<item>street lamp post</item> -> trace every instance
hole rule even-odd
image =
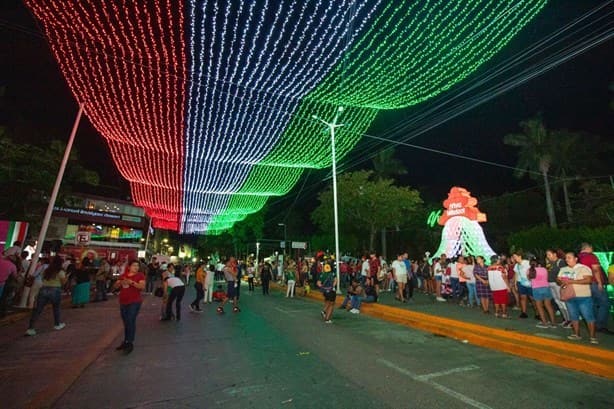
[[[335,136],[335,129],[344,126],[344,125],[337,122],[341,113],[343,112],[343,107],[339,106],[332,122],[327,122],[313,114],[312,118],[319,121],[328,126],[330,132],[331,138],[332,171],[333,189],[334,224],[335,238],[335,260],[336,266],[337,288],[337,293],[341,294],[340,287],[340,252],[339,247],[338,216],[337,180],[336,163]]]
[[[284,230],[284,245],[283,249],[284,257],[286,253],[287,237],[287,227],[285,223],[278,223],[278,226],[283,226]]]

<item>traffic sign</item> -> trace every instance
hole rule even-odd
[[[307,243],[305,242],[294,242],[293,240],[292,245],[292,249],[301,249],[306,250],[307,246]]]
[[[91,237],[91,236],[90,232],[84,231],[80,231],[76,233],[75,238],[75,244],[81,246],[85,246],[89,245]]]

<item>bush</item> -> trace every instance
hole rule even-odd
[[[560,248],[564,250],[579,250],[580,243],[587,242],[593,245],[595,251],[612,251],[614,248],[614,226],[610,226],[598,228],[591,228],[585,227],[562,229],[553,229],[545,225],[541,225],[525,230],[510,234],[507,239],[507,243],[512,251],[519,249],[537,254],[542,254],[547,248]]]

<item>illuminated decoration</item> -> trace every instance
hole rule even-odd
[[[190,233],[220,233],[264,206],[268,197],[289,193],[306,169],[320,169],[331,165],[329,132],[311,117],[327,118],[343,105],[343,126],[336,135],[337,161],[349,153],[381,109],[397,109],[417,104],[449,89],[472,73],[510,41],[542,8],[547,0],[513,0],[325,1],[271,1],[137,0],[129,1],[25,0],[27,5],[42,23],[54,55],[76,99],[84,104],[88,117],[107,142],[118,171],[130,182],[134,202],[145,209],[154,227]]]
[[[438,223],[439,218],[442,214],[442,210],[436,210],[430,212],[427,218],[427,225],[432,228],[433,227]]]
[[[479,223],[487,221],[486,215],[477,209],[477,199],[471,196],[470,192],[463,188],[459,187],[452,187],[447,198],[443,203],[445,209],[439,218],[438,223],[443,226],[442,237],[439,247],[433,256],[438,256],[445,254],[449,257],[455,257],[461,255],[483,256],[488,260],[491,256],[496,254],[489,245],[486,239],[482,228]]]

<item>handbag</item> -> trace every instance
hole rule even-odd
[[[560,297],[562,301],[568,301],[568,300],[576,297],[575,291],[573,285],[571,284],[567,284],[563,286],[562,285],[560,293]]]

